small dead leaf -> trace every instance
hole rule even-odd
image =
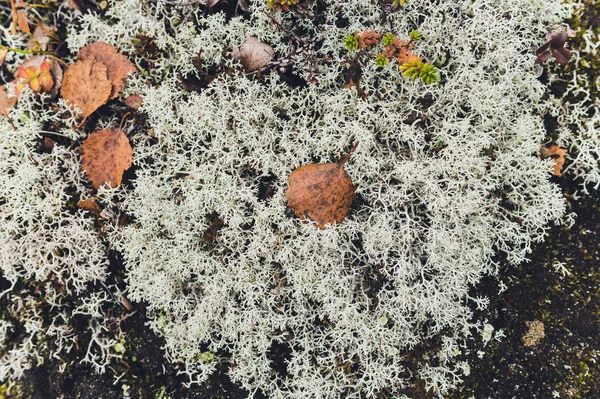
[[[110,99],[116,98],[123,87],[125,79],[128,74],[136,71],[135,67],[126,56],[119,53],[116,47],[103,42],[94,42],[89,44],[80,50],[78,56],[78,60],[84,61],[88,59],[94,59],[100,62],[106,66],[108,79],[112,82],[112,89]]]
[[[27,20],[27,16],[24,10],[20,10],[19,9],[17,19],[18,17],[18,23],[19,29],[25,33],[30,33],[30,28]]]
[[[17,101],[17,97],[9,97],[7,88],[5,86],[1,86],[0,89],[0,115],[8,116],[10,109],[11,108],[15,105]]]
[[[86,199],[88,200],[84,200],[77,203],[77,207],[81,209],[89,211],[92,215],[99,216],[102,211],[102,210],[96,202],[95,200],[91,199]]]
[[[88,178],[96,189],[108,182],[112,188],[119,186],[121,183],[123,173],[132,165],[132,150],[129,140],[123,131],[119,129],[105,129],[91,134],[83,143],[82,168],[86,173]]]
[[[27,42],[27,49],[38,49],[38,46],[35,42],[39,43],[39,49],[46,51],[51,47],[49,43],[52,36],[55,36],[56,28],[43,24],[41,24],[36,26],[33,33],[33,38],[30,38]]]
[[[68,67],[64,74],[62,89],[62,95],[64,99],[71,102],[81,108],[83,117],[86,118],[98,108],[107,102],[112,90],[112,83],[107,77],[107,68],[103,63],[96,61],[92,58],[81,61],[77,61]]]
[[[125,295],[121,295],[120,300],[125,309],[129,311],[134,311],[135,309],[134,305],[132,303]]]
[[[252,72],[264,68],[274,55],[274,49],[269,45],[260,41],[255,37],[249,37],[243,44],[233,49],[232,56],[235,60],[239,61],[247,71]]]
[[[41,148],[42,152],[47,153],[51,153],[56,143],[57,142],[48,137],[44,137],[44,139]]]
[[[125,100],[125,101],[128,106],[137,110],[143,103],[143,99],[140,95],[134,94],[127,96]]]
[[[540,156],[543,158],[552,158],[555,160],[555,164],[553,168],[552,173],[556,176],[561,176],[563,167],[565,162],[565,155],[567,154],[567,150],[559,147],[556,145],[552,145],[549,147],[542,147],[540,150]]]
[[[296,216],[302,219],[308,218],[315,222],[319,228],[324,229],[326,224],[339,223],[344,219],[355,196],[355,188],[349,176],[342,166],[345,160],[339,163],[313,164],[302,166],[291,173],[288,179],[289,186],[285,193],[289,208],[293,209]]]
[[[4,63],[6,56],[7,55],[9,50],[8,47],[3,47],[5,48],[0,49],[0,66]]]

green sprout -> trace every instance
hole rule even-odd
[[[358,39],[352,34],[348,36],[347,36],[344,41],[345,42],[345,46],[349,51],[358,50],[359,46]]]
[[[401,70],[403,75],[407,78],[413,80],[419,79],[425,84],[430,84],[439,81],[439,75],[436,67],[430,64],[422,62],[422,60],[418,57],[416,57],[411,59],[406,63],[401,66]]]
[[[421,39],[421,34],[418,30],[414,29],[412,30],[411,30],[409,34],[410,38],[414,41],[417,41]]]
[[[408,0],[394,0],[392,4],[392,5],[397,6],[403,7],[406,4],[408,4]]]
[[[396,38],[394,34],[390,33],[386,33],[382,38],[383,43],[386,45],[392,45],[394,42],[395,38]]]
[[[401,70],[403,75],[409,79],[415,80],[419,77],[422,66],[422,61],[420,57],[415,57],[410,59],[405,63],[401,65]]]
[[[439,75],[437,70],[435,66],[432,65],[427,63],[423,63],[421,69],[419,76],[419,77],[424,84],[430,84],[439,81]]]
[[[388,61],[386,57],[381,54],[380,54],[376,56],[375,60],[374,60],[377,66],[382,67],[388,64]]]

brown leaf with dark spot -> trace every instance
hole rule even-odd
[[[123,172],[132,166],[132,150],[129,140],[123,131],[119,129],[105,129],[91,134],[83,143],[82,168],[96,189],[108,182],[112,188],[119,186],[121,183]]]
[[[64,99],[78,106],[82,111],[82,115],[85,119],[98,108],[107,102],[112,90],[112,83],[107,77],[107,69],[105,65],[91,58],[81,61],[77,61],[68,67],[64,74],[62,86],[62,95]]]
[[[77,203],[77,207],[88,211],[92,214],[96,216],[99,216],[102,211],[102,210],[96,202],[95,200],[91,199],[86,199],[88,200],[84,200]]]
[[[273,56],[274,52],[273,48],[269,45],[260,41],[257,37],[248,37],[243,44],[233,49],[232,56],[235,60],[239,61],[247,71],[252,72],[260,69],[266,66]]]
[[[552,145],[549,147],[542,147],[540,151],[540,156],[543,158],[552,158],[555,160],[555,164],[553,167],[552,173],[556,176],[562,176],[562,169],[564,165],[565,161],[565,155],[567,154],[567,150],[563,149],[556,145]]]
[[[124,81],[128,74],[136,71],[135,67],[126,56],[119,53],[116,47],[103,42],[93,42],[81,49],[78,55],[78,60],[84,61],[90,59],[94,59],[105,65],[107,69],[107,77],[112,83],[112,89],[110,99],[116,98],[124,85]]]
[[[315,222],[319,228],[324,229],[326,224],[340,223],[344,219],[355,196],[355,188],[349,176],[343,166],[347,156],[341,163],[313,164],[302,166],[291,173],[288,179],[290,185],[284,194],[288,202],[288,206],[294,210],[295,215],[302,219],[308,218]]]

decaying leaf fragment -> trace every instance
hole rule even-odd
[[[15,105],[17,101],[17,97],[10,97],[8,93],[8,89],[4,86],[0,86],[0,115],[8,116],[11,108]]]
[[[96,189],[107,183],[112,187],[116,187],[120,185],[124,171],[131,167],[132,163],[132,148],[126,135],[121,129],[106,129],[92,133],[83,143],[82,168],[86,173],[88,178]]]
[[[355,188],[349,176],[343,166],[347,158],[338,163],[312,164],[302,166],[291,173],[288,179],[289,185],[285,195],[289,206],[300,219],[308,218],[315,222],[319,228],[324,229],[326,224],[340,223],[344,219],[355,196]]]
[[[106,67],[108,80],[112,82],[112,89],[110,99],[116,98],[123,87],[125,79],[128,74],[136,71],[135,67],[126,56],[119,53],[116,47],[103,42],[93,42],[82,48],[78,54],[78,60],[84,61],[90,59],[94,59],[102,64]]]
[[[64,99],[78,106],[82,111],[82,115],[85,119],[98,108],[107,102],[112,90],[112,82],[108,79],[106,66],[92,58],[85,59],[87,60],[77,61],[68,67],[64,74],[62,89],[62,95]]]
[[[235,60],[239,61],[247,71],[252,72],[264,68],[274,55],[274,49],[269,45],[260,41],[257,37],[248,37],[243,44],[233,49],[232,56]]]
[[[540,156],[543,158],[552,158],[555,160],[555,164],[553,167],[552,173],[556,176],[561,176],[563,167],[565,162],[565,155],[567,154],[567,150],[559,147],[556,145],[552,145],[549,147],[542,147],[540,151]]]
[[[94,199],[87,199],[81,201],[77,203],[77,207],[81,209],[89,211],[92,215],[99,216],[102,211],[102,210],[99,205],[98,205]]]

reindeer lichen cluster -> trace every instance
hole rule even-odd
[[[105,215],[100,239],[91,217],[69,205],[73,189],[87,197],[76,149],[58,144],[49,155],[34,150],[45,126],[67,125],[65,104],[58,101],[59,112],[44,107],[43,97],[24,87],[18,104],[0,124],[0,232],[3,276],[12,282],[43,283],[58,318],[92,313],[92,343],[85,359],[101,370],[115,354],[113,338],[106,334],[101,307],[109,295],[92,285],[106,278],[106,247],[121,254],[125,267],[128,298],[147,304],[149,325],[164,337],[166,355],[196,384],[207,380],[219,367],[246,390],[280,398],[400,397],[420,381],[440,396],[459,384],[467,367],[456,358],[462,343],[487,323],[474,317],[473,306],[485,306],[485,298],[472,298],[468,293],[486,275],[496,275],[500,257],[512,265],[525,261],[533,243],[542,239],[550,221],[560,221],[566,208],[559,187],[550,181],[552,160],[536,156],[547,134],[538,112],[544,88],[534,75],[535,57],[531,50],[568,11],[558,0],[499,0],[412,2],[398,12],[389,12],[389,5],[367,0],[306,2],[301,13],[272,12],[295,5],[295,0],[253,0],[242,17],[185,1],[109,0],[104,13],[84,13],[70,29],[66,40],[72,56],[88,43],[102,41],[118,47],[137,67],[123,93],[142,97],[142,125],[130,133],[136,175],[129,185],[99,193]],[[342,222],[322,228],[294,217],[284,200],[290,174],[301,165],[336,162],[356,141],[360,144],[345,167],[358,196]],[[5,342],[12,324],[0,319],[1,358],[0,377],[18,378],[39,352],[29,345],[38,336],[58,329],[62,349],[70,347],[67,322],[44,325],[31,290],[26,293],[10,291],[13,314],[27,308],[34,334],[16,343]],[[265,66],[250,75],[232,53],[250,38],[269,49]],[[55,280],[80,296],[74,309],[63,307],[64,294],[53,288]],[[582,175],[594,161],[594,146],[577,159]],[[423,356],[412,356],[416,347],[433,338],[437,343]],[[19,53],[7,54],[7,68],[13,72],[23,59]],[[116,126],[112,116],[98,113],[97,128]],[[66,127],[57,132],[75,143],[81,135]],[[6,45],[21,47],[24,41],[3,33]],[[422,60],[444,60],[442,83],[436,67]],[[586,127],[590,139],[597,137],[597,116]],[[274,366],[273,354],[280,347],[285,363]],[[408,40],[376,32],[410,32]],[[123,212],[131,218],[127,225],[118,223]],[[573,121],[561,113],[561,127]]]

